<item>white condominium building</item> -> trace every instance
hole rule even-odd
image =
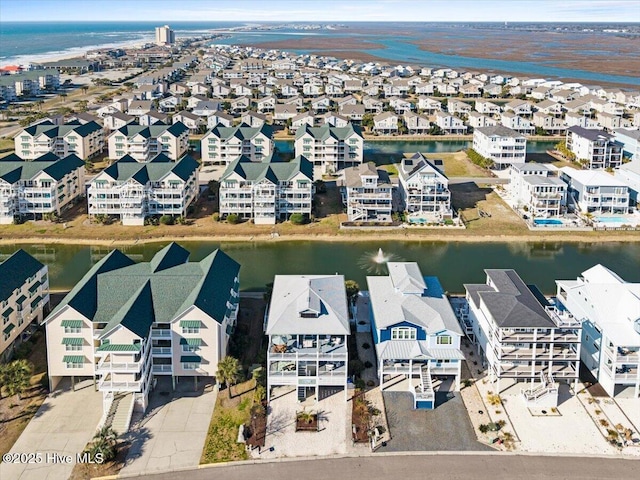
[[[159,154],[163,154],[175,161],[181,158],[186,154],[188,147],[189,128],[180,121],[172,125],[156,124],[146,126],[133,124],[128,124],[113,132],[108,138],[109,158],[113,160],[119,159],[127,155],[139,162],[148,162]]]
[[[187,216],[190,204],[197,198],[199,186],[198,181],[199,163],[188,155],[176,162],[163,155],[159,155],[147,163],[140,163],[130,156],[123,157],[99,174],[91,181],[87,190],[88,212],[91,216],[104,215],[119,217],[123,225],[143,225],[145,218],[155,215]]]
[[[245,124],[235,127],[225,127],[219,124],[203,136],[201,143],[202,161],[203,165],[221,164],[228,165],[241,156],[245,156],[256,162],[260,162],[272,155],[274,148],[272,127],[264,123],[261,127],[251,127]]]
[[[48,214],[54,214],[59,215],[68,208],[72,206],[75,201],[84,194],[84,184],[85,162],[77,156],[72,154],[60,159],[51,153],[31,161],[25,161],[14,155],[5,158],[0,161],[0,224],[10,224],[17,220],[34,220],[41,219]]]
[[[507,188],[514,199],[516,208],[521,209],[529,214],[531,218],[557,216],[563,213],[566,205],[566,194],[567,184],[559,178],[544,164],[532,163],[513,163],[510,168],[510,180]]]
[[[614,136],[602,130],[581,128],[580,126],[572,126],[567,130],[566,137],[566,143],[567,147],[576,157],[576,161],[582,164],[585,168],[594,169],[614,168],[622,165],[623,144],[614,138]]]
[[[315,167],[319,167],[322,172],[335,172],[346,167],[362,163],[363,159],[363,150],[364,140],[359,127],[350,123],[345,127],[334,127],[326,124],[319,127],[313,127],[306,125],[298,129],[295,136],[295,156],[302,155],[309,159]]]
[[[48,120],[25,128],[14,136],[15,153],[25,160],[32,160],[48,153],[52,153],[59,157],[75,154],[81,159],[86,160],[98,155],[102,152],[104,145],[103,129],[99,124],[93,121],[83,124],[76,122],[60,125],[55,125]]]
[[[285,162],[270,158],[260,162],[252,162],[250,158],[243,156],[233,161],[226,169],[220,180],[219,203],[221,217],[226,217],[233,213],[244,219],[253,219],[255,224],[275,224],[277,220],[287,220],[291,214],[299,213],[309,217],[312,208],[313,186],[313,165],[304,157],[299,156],[289,162]]]

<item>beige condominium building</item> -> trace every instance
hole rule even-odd
[[[0,318],[2,322],[2,335],[0,339],[0,361],[8,360],[12,356],[14,349],[31,336],[37,328],[49,306],[49,295],[48,268],[26,252],[20,249],[0,263]]]
[[[172,125],[154,124],[149,126],[133,124],[126,125],[113,132],[108,138],[108,146],[109,158],[113,160],[119,159],[127,155],[139,162],[147,162],[159,154],[163,154],[175,161],[181,158],[186,154],[188,147],[189,128],[180,121]]]
[[[128,422],[134,409],[145,410],[148,404],[148,395],[154,384],[154,375],[170,375],[174,383],[188,380],[197,383],[198,378],[215,376],[219,362],[226,354],[228,340],[236,322],[239,300],[239,264],[218,249],[198,262],[189,262],[189,252],[173,242],[156,254],[150,262],[136,263],[118,250],[114,250],[93,266],[90,270],[44,321],[46,330],[48,373],[52,390],[63,379],[70,377],[72,385],[79,379],[92,379],[96,388],[103,394],[103,424],[109,425],[109,419],[123,416],[128,420],[120,426],[120,434],[128,428]]]
[[[64,157],[71,154],[75,154],[81,159],[86,160],[100,154],[103,150],[104,144],[103,129],[99,124],[93,121],[83,124],[76,122],[60,125],[55,125],[48,120],[25,128],[14,137],[15,153],[25,160],[32,160],[50,152],[59,157]]]

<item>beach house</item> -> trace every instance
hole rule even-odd
[[[271,397],[273,388],[283,386],[296,389],[299,401],[313,396],[317,402],[342,389],[346,400],[347,390],[348,337],[350,332],[344,276],[340,275],[276,275],[265,321],[265,333],[268,337],[267,348],[267,399]]]
[[[507,187],[515,203],[516,209],[521,209],[532,218],[539,217],[544,218],[558,216],[565,211],[566,203],[566,196],[567,184],[559,178],[545,164],[531,163],[515,163],[510,166],[509,177],[510,181]]]
[[[411,157],[402,159],[398,168],[399,186],[399,192],[402,208],[409,216],[431,221],[438,221],[452,216],[451,201],[451,193],[448,187],[449,181],[442,171],[418,152]]]
[[[218,125],[207,132],[201,140],[202,163],[206,166],[216,164],[228,165],[241,156],[245,156],[256,162],[260,162],[271,155],[274,148],[272,127],[266,124],[259,127],[251,127],[245,124],[234,127],[225,127]]]
[[[499,125],[495,126],[475,129],[473,135],[473,148],[477,153],[486,158],[492,160],[498,169],[503,169],[508,167],[514,163],[524,163],[526,155],[526,138],[521,134],[509,128]]]
[[[624,214],[629,213],[630,195],[628,185],[619,179],[603,171],[587,170],[578,170],[571,167],[561,167],[560,172],[560,178],[568,185],[567,190],[568,194],[567,203],[572,208],[585,214],[600,214],[605,213]]]
[[[435,408],[436,401],[433,376],[447,379],[438,385],[441,391],[458,390],[460,386],[461,364],[465,357],[460,350],[460,340],[463,334],[456,317],[437,277],[424,277],[416,262],[388,262],[389,276],[367,276],[371,310],[371,325],[377,358],[380,387],[382,391],[400,376],[407,380],[407,389],[413,396],[414,408]]]
[[[640,397],[640,283],[630,283],[625,281],[614,272],[602,265],[597,265],[585,271],[575,280],[557,280],[557,298],[560,308],[565,309],[575,318],[582,322],[582,337],[581,360],[605,391],[612,397],[629,388],[635,398]]]
[[[602,130],[592,129],[586,129],[579,126],[573,126],[567,129],[566,138],[566,144],[568,149],[574,154],[577,161],[586,168],[591,169],[597,169],[614,168],[620,166],[622,162],[623,148],[623,144],[615,139],[614,136]]]
[[[487,370],[489,380],[495,384],[498,393],[520,382],[527,382],[520,392],[528,405],[557,406],[559,381],[577,382],[579,373],[581,322],[565,311],[549,303],[536,287],[527,285],[513,269],[486,269],[486,284],[465,284],[468,315],[472,328],[477,352]]]
[[[388,174],[385,170],[379,169],[372,163],[367,163],[344,169],[344,180],[342,184],[342,191],[343,201],[346,205],[347,209],[348,220],[362,222],[390,222],[393,207],[392,202],[392,194],[393,188]]]

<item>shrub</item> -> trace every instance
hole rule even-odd
[[[168,215],[162,215],[159,220],[160,224],[165,225],[173,225],[174,223],[174,219],[172,216]]]
[[[353,359],[355,360],[350,360],[348,363],[348,369],[351,373],[353,375],[357,375],[357,376],[361,374],[365,367],[363,362],[362,361],[358,359]]]
[[[479,427],[479,431],[484,434],[485,433],[486,433],[490,430],[490,426],[487,424],[480,424]]]
[[[302,225],[308,222],[307,221],[307,220],[303,214],[299,213],[295,213],[290,216],[290,222],[295,225]]]
[[[186,218],[183,216],[178,216],[176,219],[176,223],[180,225],[185,225],[187,222]]]
[[[238,224],[240,221],[240,217],[236,214],[229,214],[226,219],[228,223],[233,224]]]
[[[600,419],[600,424],[602,427],[607,428],[609,427],[609,423],[608,421],[604,419]]]
[[[491,160],[481,155],[473,149],[468,149],[466,152],[469,159],[475,164],[483,168],[487,169],[492,167],[494,162]]]
[[[220,214],[217,212],[216,212],[212,214],[212,217],[211,217],[214,222],[219,222],[220,220]]]

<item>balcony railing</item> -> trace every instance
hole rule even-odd
[[[152,364],[152,369],[153,373],[171,373],[172,371],[172,365],[160,364],[162,365],[155,364],[153,366]]]
[[[152,338],[170,338],[171,336],[171,330],[169,329],[158,329],[152,328],[151,333]]]
[[[140,391],[142,382],[140,381],[105,381],[107,380],[99,382],[99,391],[124,391],[135,392]]]
[[[99,372],[115,371],[124,372],[139,372],[142,365],[141,361],[137,362],[105,362],[99,363],[96,367],[96,371]]]
[[[152,347],[152,355],[171,355],[172,353],[172,347]]]

